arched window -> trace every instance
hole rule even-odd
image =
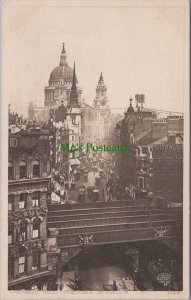
[[[21,161],[19,164],[19,169],[20,179],[28,177],[27,176],[27,165],[26,161]]]
[[[8,167],[8,180],[13,180],[14,178],[14,166],[13,162],[9,162]]]
[[[36,218],[33,220],[33,233],[32,234],[33,238],[39,238],[40,236],[40,219]]]
[[[34,162],[33,160],[33,177],[40,177],[40,164],[39,160],[35,160]]]

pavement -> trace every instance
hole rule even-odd
[[[73,291],[74,281],[75,272],[73,271],[67,271],[65,272],[64,272],[63,276],[58,278],[57,282],[58,284],[58,291],[62,292],[66,292]]]
[[[63,279],[64,288],[63,286],[63,292],[73,291],[74,281],[75,272],[73,271],[67,271],[69,272],[64,272]]]

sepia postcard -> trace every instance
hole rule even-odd
[[[1,46],[1,166],[0,239],[0,299],[47,299],[172,299],[189,300],[189,206],[189,107],[189,0],[183,0],[47,0],[3,0],[2,5]]]

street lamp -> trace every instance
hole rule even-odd
[[[136,289],[136,278],[138,270],[138,268],[136,268],[133,273],[134,287],[134,292]]]

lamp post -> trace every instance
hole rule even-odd
[[[136,268],[133,273],[134,287],[134,292],[136,289],[136,278],[138,270],[138,268]]]

